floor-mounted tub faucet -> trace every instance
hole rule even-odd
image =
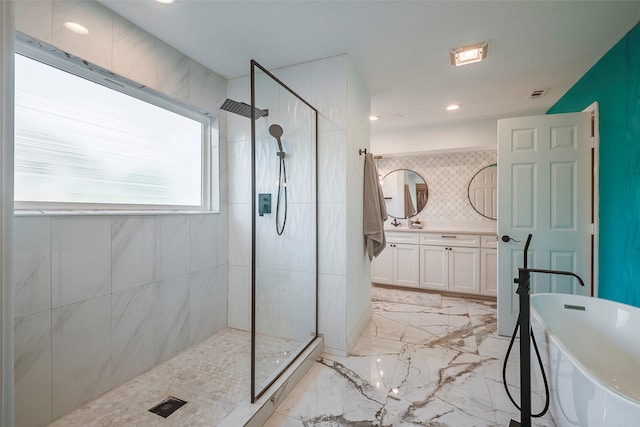
[[[581,286],[585,286],[583,280],[575,273],[568,271],[563,271],[531,268],[527,268],[528,250],[533,234],[529,234],[524,248],[523,261],[524,266],[518,269],[518,277],[514,279],[514,283],[519,284],[516,292],[519,296],[519,310],[518,323],[514,332],[510,346],[505,357],[505,363],[503,371],[503,378],[505,382],[505,388],[509,394],[504,376],[506,371],[506,365],[511,347],[515,338],[517,330],[520,329],[520,421],[512,420],[510,422],[509,427],[532,427],[531,396],[531,345],[529,342],[531,338],[530,313],[530,277],[531,273],[541,273],[571,276],[575,277]],[[548,387],[545,379],[546,402],[545,407],[541,413],[534,416],[542,416],[548,410],[549,400]],[[537,350],[534,339],[533,343]],[[544,368],[540,365],[543,370],[544,376]]]

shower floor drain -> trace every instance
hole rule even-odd
[[[149,410],[151,412],[166,418],[173,413],[178,409],[187,403],[187,402],[177,398],[171,396],[166,399]]]

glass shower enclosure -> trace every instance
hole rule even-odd
[[[252,316],[251,323],[252,357],[251,399],[254,403],[312,342],[317,335],[317,239],[317,145],[318,113],[316,109],[274,75],[255,61],[251,61],[252,207]]]

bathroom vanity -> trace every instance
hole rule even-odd
[[[373,283],[488,296],[497,296],[497,236],[495,231],[477,230],[472,231],[398,228],[385,231],[387,243],[387,247],[372,263],[371,279]]]

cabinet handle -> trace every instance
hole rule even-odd
[[[457,237],[458,236],[452,235],[442,235],[441,238],[453,239]]]

